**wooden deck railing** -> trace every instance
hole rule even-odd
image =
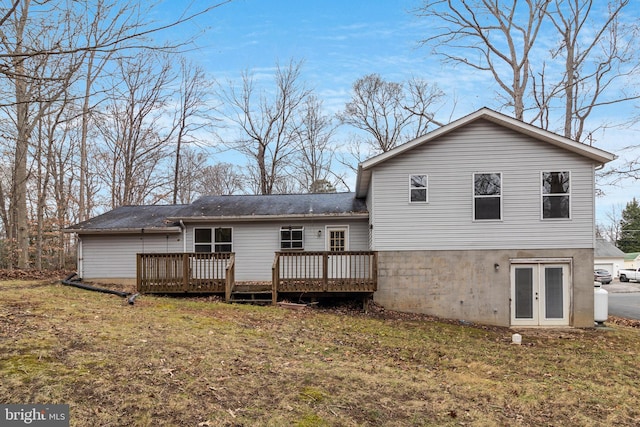
[[[369,251],[324,252],[276,252],[272,269],[273,291],[273,300],[277,301],[277,292],[375,292],[377,288],[377,253]]]
[[[272,300],[276,303],[279,293],[371,293],[377,291],[377,253],[370,251],[349,251],[345,252],[276,252],[272,270]],[[235,287],[235,255],[231,253],[147,253],[137,255],[137,288],[138,292],[157,293],[215,293],[224,294],[226,301],[230,301]],[[240,289],[246,293],[247,289]]]
[[[235,274],[234,253],[146,253],[137,255],[137,290],[141,292],[162,293],[221,293],[230,294],[233,285]]]

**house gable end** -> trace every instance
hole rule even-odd
[[[457,130],[470,125],[479,120],[485,120],[505,128],[511,129],[523,135],[529,136],[544,143],[550,144],[585,157],[597,165],[601,165],[617,158],[613,154],[569,139],[526,123],[519,121],[487,108],[483,108],[475,112],[440,128],[397,147],[392,150],[369,159],[359,164],[356,182],[356,197],[365,197],[371,184],[372,169],[397,156],[410,151],[418,147],[432,142]]]

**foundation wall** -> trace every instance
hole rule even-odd
[[[570,259],[569,294],[570,298],[569,319],[570,327],[594,327],[593,291],[593,249],[549,249],[544,250],[481,250],[459,251],[381,251],[378,255],[378,290],[374,296],[374,300],[388,309],[427,314],[450,319],[456,319],[501,326],[511,326],[511,281],[510,268],[512,259]]]

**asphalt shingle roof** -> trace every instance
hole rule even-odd
[[[355,198],[355,193],[319,193],[317,194],[280,195],[251,195],[209,196],[203,197],[188,205],[123,206],[67,228],[67,231],[85,232],[100,232],[148,229],[161,229],[178,226],[178,220],[202,219],[285,216],[319,216],[353,214],[367,214],[366,202]]]
[[[98,231],[136,229],[142,229],[163,228],[176,225],[171,221],[167,221],[167,218],[173,215],[185,206],[183,205],[151,205],[149,206],[123,206],[67,228],[67,230],[74,231],[89,230]]]
[[[305,215],[324,215],[354,213],[368,213],[364,200],[354,198],[356,193],[318,193],[317,194],[271,195],[205,196],[186,206],[179,212],[179,216],[185,218],[208,217],[268,216]]]
[[[625,253],[611,243],[601,238],[596,238],[596,245],[594,253],[594,257],[615,257],[620,258],[625,256]]]

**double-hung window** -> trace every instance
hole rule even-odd
[[[194,228],[194,252],[232,252],[232,228]]]
[[[301,226],[290,226],[288,227],[282,227],[280,230],[280,244],[281,250],[286,250],[297,249],[301,250],[304,249],[304,228]]]
[[[502,173],[473,173],[474,195],[474,201],[473,210],[474,220],[502,220]]]
[[[409,190],[411,203],[424,203],[428,202],[428,175],[410,175],[410,186]]]
[[[566,171],[560,172],[542,172],[542,215],[543,219],[553,219],[555,218],[566,219],[570,218],[570,172]]]

